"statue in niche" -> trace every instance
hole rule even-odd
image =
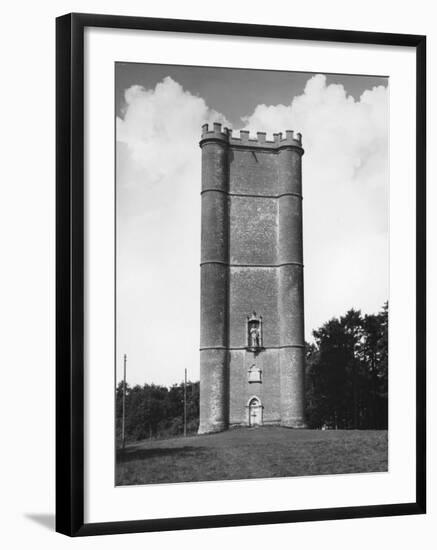
[[[262,316],[257,316],[256,312],[253,312],[252,315],[247,317],[247,348],[252,351],[256,352],[262,349],[263,345],[262,340]]]
[[[259,346],[259,328],[254,326],[253,325],[250,329],[250,347],[254,348],[258,348]]]

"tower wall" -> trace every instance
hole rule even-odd
[[[211,131],[204,125],[200,145],[202,149],[202,249],[201,272],[201,340],[200,433],[222,430],[229,426],[249,424],[249,401],[255,396],[262,405],[262,423],[299,427],[304,425],[304,361],[301,162],[302,149],[299,134],[296,139],[291,131],[284,136],[276,134],[273,142],[266,141],[265,134],[259,132],[256,140],[250,140],[248,132],[241,132],[239,139],[216,123]],[[247,316],[255,310],[263,316],[263,348],[256,351],[248,349]],[[260,372],[260,380],[254,383],[248,379],[251,367]]]
[[[281,424],[290,427],[300,427],[304,425],[304,381],[305,373],[303,277],[302,214],[301,176],[301,151],[290,147],[284,147],[278,153],[278,183],[279,187],[278,210],[278,298],[280,345],[279,359],[280,365],[280,388]]]
[[[229,232],[227,196],[228,184],[228,155],[227,136],[217,130],[213,138],[202,143],[202,191],[201,195],[202,207],[201,250],[201,314],[200,347],[200,372],[202,396],[200,402],[200,418],[199,433],[221,431],[228,426],[228,410],[227,406],[228,384],[228,239]]]

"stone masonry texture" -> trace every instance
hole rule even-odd
[[[241,131],[238,139],[230,131],[215,123],[212,128],[203,125],[200,144],[202,157],[201,297],[200,376],[200,418],[199,433],[217,432],[234,426],[247,426],[251,425],[249,404],[255,399],[260,412],[257,423],[267,425],[281,425],[295,428],[304,427],[304,368],[305,364],[304,335],[302,233],[302,188],[301,159],[303,152],[300,133],[274,134],[274,141],[267,141],[264,133],[259,132],[256,139],[249,139],[248,132]],[[248,339],[248,318],[253,312],[262,317],[262,346],[251,350]],[[251,367],[260,373],[255,381],[248,379]]]

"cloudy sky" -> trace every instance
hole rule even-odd
[[[305,337],[310,341],[312,331],[331,318],[342,314],[352,307],[367,313],[378,311],[388,296],[388,80],[380,77],[224,69],[117,63],[116,68],[116,138],[117,168],[116,172],[117,274],[117,380],[121,379],[123,354],[128,356],[128,382],[132,384],[150,382],[169,385],[181,381],[186,367],[191,380],[199,378],[200,256],[200,180],[201,156],[198,144],[202,123],[219,121],[237,130],[266,131],[268,135],[289,129],[301,132],[305,154],[303,158],[305,298]]]

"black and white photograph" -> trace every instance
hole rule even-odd
[[[429,120],[437,90],[437,29],[430,2],[419,0],[408,10],[393,0],[352,3],[347,0],[297,2],[164,0],[158,2],[78,0],[38,3],[5,3],[2,32],[2,137],[2,315],[2,545],[3,549],[86,550],[232,550],[241,548],[327,550],[429,549],[437,534],[437,476],[427,475],[437,458],[437,432],[431,424],[437,417],[437,350],[432,337],[437,325],[437,216],[432,214],[437,201],[437,132]]]
[[[359,75],[119,62],[115,63],[115,375],[115,486],[389,472],[388,447],[389,214],[389,78],[384,75]]]

